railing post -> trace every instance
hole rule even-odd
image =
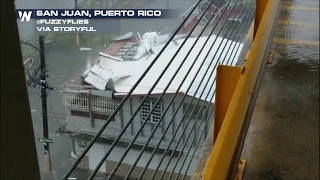
[[[88,100],[88,109],[90,113],[90,120],[91,126],[93,129],[94,125],[93,113],[92,108],[92,97],[91,90],[89,90],[87,98]]]
[[[269,0],[256,0],[256,9],[255,18],[254,33],[254,37],[255,37],[260,24],[267,5]]]
[[[232,98],[239,79],[240,77],[241,72],[241,68],[240,67],[236,67],[221,65],[220,64],[217,68],[216,82],[216,86],[215,107],[215,114],[214,123],[213,142],[215,143],[227,111]]]

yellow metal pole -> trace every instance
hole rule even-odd
[[[255,37],[257,32],[262,19],[263,15],[265,11],[265,9],[269,0],[256,0],[256,11],[255,18],[254,33],[254,37]]]
[[[216,85],[215,107],[214,129],[213,136],[214,134],[213,141],[214,142],[215,142],[217,138],[224,119],[233,95],[239,79],[241,73],[241,69],[240,67],[236,67],[221,65],[219,65],[217,69],[217,73],[216,78],[217,76]]]

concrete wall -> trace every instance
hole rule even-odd
[[[212,117],[209,118],[209,122],[206,128],[205,127],[206,118],[200,119],[194,122],[194,118],[189,119],[187,116],[183,119],[183,104],[179,109],[172,123],[170,123],[173,113],[177,110],[183,95],[178,95],[173,103],[174,105],[169,105],[172,95],[164,95],[162,102],[163,106],[162,113],[169,106],[169,108],[162,122],[158,127],[148,145],[153,146],[157,145],[168,126],[169,126],[160,147],[167,147],[175,132],[178,130],[170,147],[175,147],[180,138],[179,147],[182,147],[190,134],[186,147],[193,145],[192,149],[196,146],[196,142],[201,141],[197,149],[201,149],[207,133],[205,131],[200,140],[200,136],[203,129],[207,132],[211,124],[213,119]],[[122,109],[112,122],[106,128],[102,136],[112,139],[116,138],[128,122],[132,114],[135,112],[143,97],[133,96],[129,101],[125,103]],[[93,129],[91,126],[90,119],[83,117],[69,115],[67,118],[67,122],[69,123],[69,127],[79,131],[94,133],[98,132],[105,122],[105,120],[95,119]],[[139,110],[138,113],[124,133],[121,140],[126,142],[130,142],[139,130],[144,122],[141,119]],[[141,131],[136,141],[137,144],[144,144],[151,135],[153,130],[156,128],[156,123],[151,123],[147,122]],[[188,96],[183,102],[188,104],[192,99]],[[194,144],[191,142],[197,132]],[[192,104],[196,104],[197,99],[193,99]],[[197,104],[201,107],[203,101],[201,101]],[[186,129],[183,138],[182,135],[183,129]],[[200,132],[196,131],[201,124]],[[70,114],[70,109],[67,110],[67,114]],[[153,96],[150,98],[157,98],[157,96]],[[190,107],[188,111],[193,111]],[[130,104],[131,100],[132,107]],[[181,122],[182,118],[184,121]]]
[[[198,159],[206,137],[213,120],[212,115],[209,119],[209,122],[205,128],[207,118],[199,119],[195,121],[186,117],[181,123],[183,113],[183,105],[180,107],[176,116],[171,124],[170,123],[173,114],[178,108],[183,96],[179,94],[176,98],[173,104],[169,106],[170,99],[174,95],[166,94],[163,98],[162,102],[163,106],[162,112],[164,113],[165,109],[169,107],[168,111],[164,117],[161,126],[160,124],[149,144],[149,146],[156,146],[164,133],[165,129],[169,126],[164,138],[161,143],[160,148],[166,149],[178,128],[178,132],[170,146],[171,151],[177,146],[179,139],[181,139],[177,150],[179,150],[187,143],[184,148],[183,154],[179,161],[180,165],[184,159],[185,155],[190,148],[189,156],[192,156],[196,145],[198,144],[197,150],[194,157],[189,170],[189,174],[192,174]],[[117,137],[130,118],[133,113],[138,107],[143,97],[133,96],[129,101],[125,103],[119,114],[115,117],[115,121],[110,123],[102,135],[102,137],[113,139]],[[92,129],[89,118],[68,115],[67,120],[70,128],[72,128],[94,134],[99,130],[106,121],[104,120],[94,120],[94,126]],[[88,154],[89,160],[89,168],[92,169],[108,150],[110,145],[104,145],[98,144],[93,146]],[[140,110],[128,128],[122,136],[121,141],[130,142],[136,134],[144,121],[141,121]],[[143,144],[147,141],[156,125],[155,123],[151,123],[147,122],[145,126],[135,142],[135,144]],[[118,162],[118,161],[124,152],[125,147],[116,146],[109,157],[111,161]],[[123,163],[130,166],[136,159],[140,151],[140,150],[131,149],[127,155]],[[151,154],[150,152],[145,152],[136,167],[144,167]],[[155,169],[158,164],[162,154],[157,154],[154,157],[149,167],[150,170]],[[81,153],[81,148],[78,147],[78,143],[76,140],[75,145],[77,154]],[[176,161],[174,157],[171,163],[171,165],[167,171],[171,171]],[[187,95],[183,102],[188,104],[192,99]],[[164,161],[160,171],[167,163],[167,159],[171,156],[167,156]],[[196,104],[199,99],[194,99],[191,104]],[[100,168],[101,172],[105,172],[106,166]],[[191,157],[188,157],[186,164],[190,163]],[[197,105],[201,106],[204,101],[199,101]],[[154,95],[149,98],[158,98],[158,95]],[[183,128],[185,130],[183,138],[182,136]],[[212,104],[209,108],[208,112],[212,109]],[[195,142],[192,141],[196,134]],[[180,169],[179,164],[176,170]],[[190,113],[192,110],[190,107],[189,109]],[[83,144],[84,148],[87,144]],[[200,126],[199,130],[196,129]]]
[[[187,152],[181,156],[178,163],[176,157],[172,158],[169,166],[166,172],[172,172],[175,165],[176,165],[174,172],[177,173],[181,170],[181,174],[185,174],[188,167],[187,175],[190,176],[194,171],[199,157],[200,149],[195,153],[197,154],[196,158],[192,158],[193,152],[189,152],[189,155],[185,155]],[[86,161],[88,161],[87,168],[93,171],[103,156],[108,150],[110,147],[110,145],[95,143],[90,150],[86,157]],[[104,173],[108,172],[109,174],[113,169],[114,167],[120,159],[125,151],[125,147],[116,146],[110,155],[107,160],[101,167],[98,172]],[[139,154],[140,150],[131,149],[121,164],[116,174],[118,176],[124,177],[128,172],[132,164],[136,161]],[[144,152],[134,170],[131,177],[138,177],[143,169],[144,169],[147,163],[151,156],[151,152]],[[157,167],[163,154],[155,154],[151,162],[148,167],[148,169],[144,177],[147,179],[151,177],[154,171]],[[159,176],[163,171],[168,163],[170,155],[165,157],[159,169]],[[76,154],[80,155],[82,148],[78,147],[77,141],[86,142],[82,140],[75,140]],[[183,160],[186,163],[182,164]],[[190,167],[188,168],[189,163]]]

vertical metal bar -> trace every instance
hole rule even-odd
[[[79,107],[79,98],[81,98],[81,93],[77,96],[76,95],[75,101],[74,107],[75,105],[75,107]]]
[[[86,99],[87,99],[87,103],[90,115],[90,119],[91,127],[94,128],[94,120],[92,108],[92,97],[91,90],[89,90],[88,95]]]
[[[258,30],[260,24],[267,5],[269,0],[256,0],[256,11],[255,18],[254,33],[254,37],[255,37]]]
[[[75,142],[74,138],[71,138],[71,146],[73,154],[76,155],[76,151]]]
[[[217,138],[225,116],[232,98],[239,79],[240,77],[241,72],[241,68],[240,67],[236,67],[221,65],[219,65],[217,69],[217,73],[216,78],[217,76],[216,85],[215,107],[214,129],[213,136],[214,134],[213,140],[214,144]]]
[[[104,106],[104,110],[105,112],[109,112],[112,108],[112,105],[110,101],[109,103],[110,99],[106,97],[103,97],[104,101],[103,106]]]

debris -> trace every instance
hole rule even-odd
[[[129,32],[129,33],[123,35],[119,37],[112,39],[115,41],[125,40],[133,38],[133,32]]]
[[[91,48],[81,47],[80,50],[81,51],[89,51],[93,49]]]
[[[107,57],[111,59],[119,61],[123,61],[123,59],[117,58],[107,54],[100,52],[99,51],[99,55],[102,56]]]
[[[274,51],[272,49],[269,53],[268,62],[268,64],[272,64],[273,59],[274,55]]]

